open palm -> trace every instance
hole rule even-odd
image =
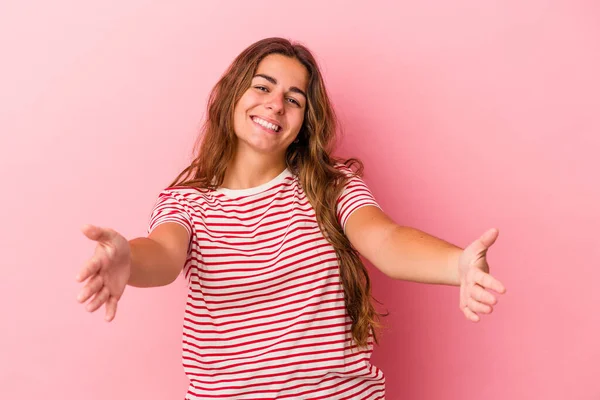
[[[94,254],[86,263],[77,275],[76,279],[79,283],[87,280],[86,284],[79,293],[77,299],[81,304],[92,298],[85,308],[90,312],[94,312],[104,304],[106,304],[105,320],[112,321],[116,315],[117,303],[123,294],[131,273],[131,252],[129,243],[124,237],[114,230],[90,225],[85,225],[81,230],[88,238],[97,242]]]
[[[497,229],[491,229],[486,232],[478,239],[465,248],[460,257],[459,262],[460,290],[460,308],[468,319],[474,322],[478,322],[480,318],[478,314],[490,314],[493,310],[493,306],[497,303],[497,298],[490,290],[503,294],[506,290],[503,284],[498,280],[489,274],[489,267],[486,256],[489,248],[493,245],[497,238],[499,233]]]

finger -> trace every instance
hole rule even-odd
[[[105,320],[108,322],[112,321],[115,318],[116,314],[118,301],[116,297],[112,296],[110,296],[110,297],[106,303],[106,309]]]
[[[106,246],[99,243],[97,245],[93,256],[76,277],[79,282],[82,282],[86,279],[99,271],[103,266],[107,266],[110,261],[111,249],[109,246]]]
[[[102,289],[103,285],[103,280],[102,276],[98,275],[94,275],[88,282],[80,292],[77,299],[80,303],[84,303],[86,301],[92,296]]]
[[[103,228],[88,224],[82,226],[81,230],[89,239],[100,242],[108,242],[112,238],[113,234],[113,230]]]
[[[477,239],[465,248],[465,252],[473,254],[481,254],[486,252],[495,242],[498,236],[499,232],[497,228],[492,228],[487,231]]]
[[[482,303],[492,305],[496,304],[497,300],[495,296],[478,285],[476,284],[470,288],[469,293],[469,297],[473,297],[476,300]]]
[[[492,228],[485,232],[479,239],[485,248],[488,248],[493,245],[498,237],[500,231],[496,228]]]
[[[480,318],[478,318],[480,317],[467,307],[463,307],[463,312],[467,318],[473,322],[478,322]]]
[[[98,257],[95,256],[88,260],[84,266],[79,272],[76,277],[76,281],[80,282],[84,281],[95,274],[100,270],[102,263]]]
[[[106,302],[110,296],[109,290],[105,285],[96,295],[92,300],[86,307],[87,311],[92,312],[96,311],[96,310]]]
[[[467,301],[468,307],[472,311],[477,313],[490,314],[493,310],[492,306],[485,304],[482,303],[477,301],[471,297],[469,297]]]
[[[499,293],[505,293],[506,290],[503,284],[498,280],[489,274],[484,272],[480,270],[476,270],[473,277],[473,281],[485,288],[491,289]]]
[[[483,304],[494,305],[497,303],[496,297],[490,292],[486,290],[478,284],[474,284],[468,288],[468,297],[471,297],[477,301],[483,303]]]

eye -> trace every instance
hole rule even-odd
[[[296,106],[300,106],[300,103],[296,100],[293,98],[288,98],[287,100],[296,105]]]
[[[259,86],[255,86],[255,88],[261,91],[268,92],[268,89],[266,87],[258,85]]]

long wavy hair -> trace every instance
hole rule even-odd
[[[296,59],[305,66],[309,74],[306,111],[303,124],[298,135],[298,140],[290,145],[286,153],[286,165],[297,176],[316,214],[317,221],[322,232],[335,249],[338,259],[347,312],[352,322],[352,337],[359,347],[366,347],[370,333],[377,344],[376,330],[380,327],[379,316],[371,301],[371,283],[368,273],[359,256],[344,233],[336,215],[336,202],[349,178],[335,166],[338,162],[350,167],[359,165],[352,173],[362,177],[363,163],[355,158],[343,160],[330,155],[335,145],[337,120],[315,58],[305,46],[282,38],[267,38],[254,43],[238,55],[214,87],[209,97],[207,108],[207,117],[202,128],[194,151],[195,157],[191,164],[180,173],[170,186],[190,186],[215,190],[222,184],[226,169],[235,152],[237,140],[233,125],[234,110],[237,103],[248,88],[261,60],[271,54],[279,54]]]

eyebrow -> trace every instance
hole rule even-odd
[[[274,78],[268,75],[262,74],[257,74],[253,76],[256,77],[261,77],[267,80],[273,84],[276,85],[278,81]],[[302,95],[307,99],[307,96],[305,92],[299,88],[294,86],[292,86],[288,91],[298,93]]]

